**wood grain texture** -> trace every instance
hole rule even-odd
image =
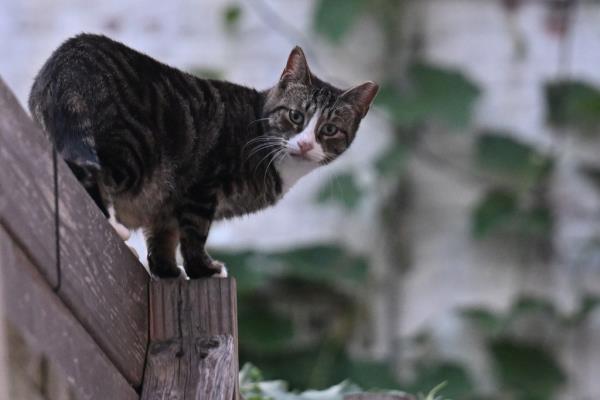
[[[234,382],[237,378],[237,371],[235,367],[234,341],[232,335],[216,335],[193,338],[187,337],[152,343],[149,352],[145,379],[141,399],[156,400],[160,399],[179,400],[233,400],[235,387]]]
[[[8,385],[9,381],[8,374],[9,370],[8,357],[8,335],[7,326],[5,318],[5,304],[3,290],[3,285],[0,281],[0,399],[10,399],[8,392],[9,387]],[[0,245],[0,272],[4,257],[3,254],[1,244]]]
[[[237,398],[238,387],[237,328],[237,312],[236,285],[234,279],[222,279],[214,278],[191,281],[175,280],[150,282],[150,345],[147,368],[142,393],[142,399],[178,399],[185,400],[198,399],[205,400],[220,399],[229,400]]]
[[[191,336],[195,337],[225,334],[229,334],[237,338],[237,308],[236,285],[234,278],[212,278],[210,279],[186,280],[169,280],[151,281],[150,286],[150,337],[151,341],[167,340],[179,336]]]
[[[8,397],[0,397],[0,399],[54,400],[78,400],[75,392],[62,369],[49,359],[46,354],[28,345],[23,338],[23,334],[8,321],[4,321],[8,334],[8,357],[10,368],[10,381]]]
[[[0,78],[0,182],[0,222],[18,242],[52,287],[60,286],[58,294],[126,378],[137,387],[141,384],[148,337],[148,275],[136,258],[112,229],[105,218],[62,160],[58,160],[60,215],[60,276],[57,272],[54,209],[54,188],[52,176],[52,146],[31,120]]]
[[[77,393],[77,397],[83,400],[109,399],[120,400],[133,400],[139,398],[134,389],[115,367],[94,340],[74,317],[71,312],[53,291],[40,273],[4,229],[0,227],[0,268],[2,279],[2,289],[6,315],[11,324],[21,331],[29,345],[45,353],[65,374]]]
[[[52,173],[52,149],[47,141],[43,147],[44,140],[42,132],[34,128],[32,122],[18,103],[15,97],[0,78],[0,172],[0,221],[24,247],[29,255],[52,286],[56,286],[58,282],[56,264],[54,210],[54,193]]]

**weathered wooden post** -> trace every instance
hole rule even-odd
[[[152,282],[150,288],[150,342],[141,399],[146,400],[168,399],[173,400],[230,400],[238,398],[237,318],[236,284],[234,279],[208,279],[189,281],[177,280]]]

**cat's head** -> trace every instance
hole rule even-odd
[[[346,90],[341,90],[319,79],[311,73],[301,47],[295,47],[292,51],[278,83],[268,92],[263,112],[267,136],[272,137],[274,141],[279,140],[281,151],[277,153],[286,164],[293,163],[314,167],[331,162],[348,149],[355,137],[360,123],[367,113],[378,90],[378,85],[372,82],[367,82]]]

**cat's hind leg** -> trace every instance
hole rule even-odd
[[[200,196],[196,195],[193,200],[189,199],[180,207],[177,213],[177,217],[179,225],[181,252],[184,262],[184,267],[187,274],[190,279],[195,279],[211,277],[227,277],[227,271],[224,264],[211,258],[205,250],[205,245],[216,208],[216,200],[214,196]]]
[[[148,250],[148,264],[151,273],[157,277],[162,278],[176,278],[180,276],[181,270],[176,263],[176,250],[179,239],[179,233],[175,221],[170,221],[166,224],[158,225],[144,231]]]
[[[100,173],[100,167],[97,163],[85,162],[81,160],[73,160],[65,159],[67,164],[77,179],[86,190],[95,203],[105,216],[108,218],[110,217],[108,208],[104,201],[103,197],[102,197],[98,183],[98,177]]]

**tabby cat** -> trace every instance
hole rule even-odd
[[[300,47],[293,48],[279,81],[272,88],[261,91],[223,81],[201,79],[161,63],[120,43],[100,35],[82,34],[66,41],[54,52],[36,77],[29,99],[29,108],[34,118],[54,142],[57,150],[104,213],[113,208],[117,220],[128,228],[142,228],[147,242],[149,270],[158,277],[176,277],[180,275],[175,256],[179,243],[187,275],[192,279],[219,274],[224,266],[210,257],[204,249],[212,221],[251,213],[276,203],[298,179],[319,166],[329,164],[349,147],[378,90],[376,83],[367,82],[345,91],[324,82],[311,73]]]

